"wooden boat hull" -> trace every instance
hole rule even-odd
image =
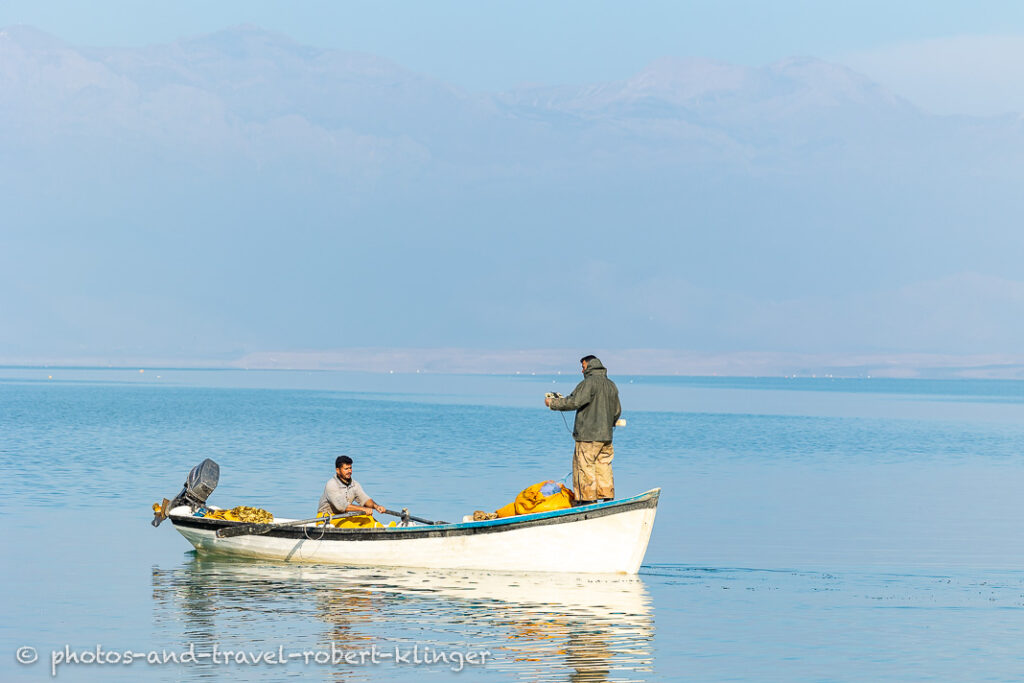
[[[306,526],[278,528],[265,534],[218,538],[216,530],[240,523],[190,516],[186,507],[171,511],[169,517],[176,529],[200,551],[252,558],[364,566],[410,567],[527,572],[555,572],[636,574],[641,566],[653,526],[660,489],[655,489],[635,497],[593,505],[482,522],[375,529],[342,529]]]

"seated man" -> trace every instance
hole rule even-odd
[[[352,479],[352,459],[344,454],[336,458],[336,475],[327,482],[318,506],[318,516],[331,516],[347,512],[361,512],[372,515],[373,510],[383,513],[386,508],[377,504],[367,496],[360,485]]]

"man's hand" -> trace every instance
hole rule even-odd
[[[378,504],[374,504],[373,508],[379,513],[384,513],[386,509],[384,506]]]

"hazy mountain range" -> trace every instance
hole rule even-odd
[[[810,58],[794,58],[756,69],[699,59],[663,58],[625,81],[469,93],[376,56],[309,47],[251,26],[142,49],[75,47],[25,26],[0,29],[0,360],[140,356],[237,359],[247,353],[315,351],[360,347],[651,348],[700,352],[1007,354],[1024,347],[1024,232],[1024,117],[933,117],[847,68]]]
[[[937,135],[961,150],[996,139],[1018,146],[1006,152],[1008,163],[1021,148],[1024,123],[1020,117],[980,121],[926,116],[902,99],[848,69],[810,58],[795,58],[758,69],[698,59],[661,58],[627,81],[578,86],[527,88],[501,93],[467,93],[375,56],[312,48],[257,28],[244,27],[177,43],[140,49],[76,48],[27,27],[8,27],[0,35],[0,80],[6,143],[16,134],[23,142],[138,143],[180,156],[197,153],[267,164],[297,157],[363,178],[367,169],[409,176],[435,166],[456,174],[487,172],[500,179],[526,170],[556,172],[590,163],[619,169],[624,162],[651,170],[651,163],[690,168],[695,161],[766,171],[839,161],[877,163],[872,153],[887,149],[896,160],[922,143],[934,143]]]

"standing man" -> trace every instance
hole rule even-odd
[[[576,442],[573,463],[574,493],[578,504],[614,499],[614,484],[611,464],[614,456],[612,441],[613,428],[622,413],[616,385],[607,378],[607,371],[599,359],[591,354],[580,359],[584,378],[567,398],[545,398],[545,405],[554,410],[565,411],[576,410],[573,437]]]
[[[352,479],[353,460],[344,454],[336,458],[336,475],[328,480],[318,505],[318,515],[325,513],[328,517],[346,512],[362,512],[372,515],[374,510],[381,513],[385,511],[384,507],[375,503],[364,491],[358,483]]]

